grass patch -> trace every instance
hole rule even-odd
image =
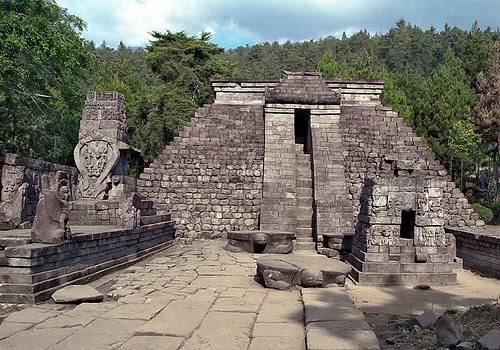
[[[410,350],[414,349],[423,350],[439,349],[434,328],[421,329],[415,325],[415,321],[406,316],[392,315],[386,317],[386,323],[374,325],[373,328],[379,340],[382,349],[395,349]],[[500,329],[500,302],[482,305],[472,307],[465,312],[461,313],[449,314],[462,332],[464,340],[474,344],[474,349],[480,349],[479,344],[477,342],[480,338],[493,329]]]

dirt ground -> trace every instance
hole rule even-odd
[[[354,285],[350,280],[347,285],[347,292],[358,308],[365,313],[389,314],[404,315],[417,315],[429,310],[433,310],[438,313],[442,313],[448,309],[454,308],[459,306],[466,307],[497,301],[500,297],[500,280],[493,278],[483,277],[468,270],[461,269],[456,271],[457,273],[458,284],[445,286],[431,286],[430,290],[413,289],[413,286],[366,286]]]

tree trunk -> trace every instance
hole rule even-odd
[[[460,188],[463,193],[463,191],[463,163],[463,158],[461,158],[460,171]]]

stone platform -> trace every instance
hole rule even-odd
[[[1,231],[0,236],[0,244],[4,249],[0,251],[0,303],[34,303],[48,299],[54,291],[68,284],[82,284],[100,277],[109,272],[132,264],[140,259],[171,245],[174,237],[174,221],[167,221],[143,226],[133,229],[105,226],[72,226],[73,240],[60,244],[50,244],[30,243],[30,230],[23,230]]]
[[[344,349],[357,350],[380,349],[374,333],[342,287],[293,289],[281,291],[265,288],[254,280],[256,259],[262,254],[234,253],[223,249],[224,241],[197,241],[191,245],[175,245],[136,265],[91,283],[96,288],[109,296],[103,303],[85,303],[78,305],[45,304],[30,306],[7,316],[0,325],[0,349],[48,349],[53,350],[116,349],[120,350],[153,349],[180,350],[217,350],[238,349],[259,350],[266,349],[309,350]]]
[[[302,255],[297,253],[292,255],[275,255],[263,257],[257,260],[257,275],[267,288],[287,289],[295,285],[299,285],[305,287],[328,287],[334,285],[343,286],[347,276],[351,270],[350,266],[338,260],[329,259],[321,255],[313,254]]]

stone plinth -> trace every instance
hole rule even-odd
[[[284,254],[291,253],[293,249],[293,241],[296,237],[295,234],[287,232],[259,231],[228,231],[227,237],[228,241],[226,249],[233,252],[238,252],[242,251],[254,253],[273,253]]]
[[[334,285],[344,286],[346,276],[351,272],[351,267],[347,264],[337,260],[329,259],[321,255],[313,256],[294,255],[267,256],[257,259],[257,275],[267,288],[287,289],[295,285],[299,285],[305,287],[328,287]]]

